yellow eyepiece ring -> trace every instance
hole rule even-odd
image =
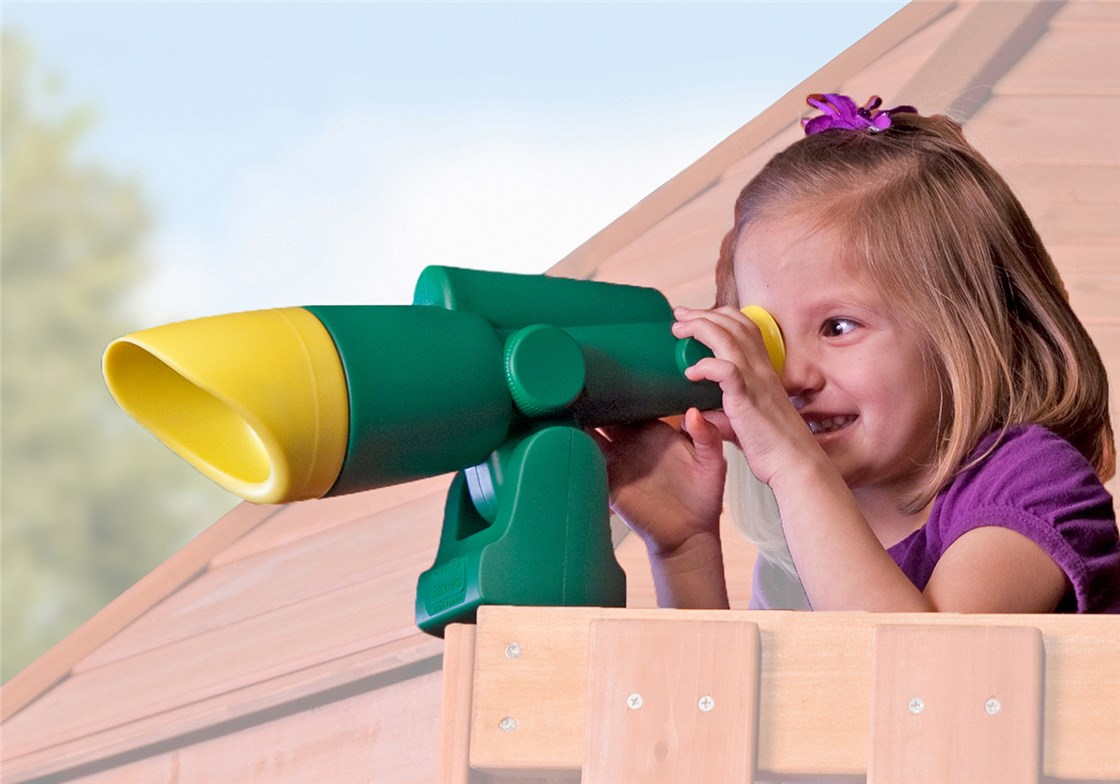
[[[781,373],[784,367],[785,357],[784,343],[780,329],[776,321],[768,311],[758,305],[749,305],[742,308],[741,312],[759,327],[767,351],[772,365],[776,373]]]

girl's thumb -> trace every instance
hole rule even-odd
[[[686,413],[682,423],[682,427],[692,441],[697,457],[704,460],[713,459],[723,461],[723,438],[720,428],[697,409],[692,407]]]
[[[721,440],[739,446],[739,439],[737,434],[732,426],[729,418],[723,411],[717,410],[701,412],[701,417],[705,420],[708,425],[715,428]]]

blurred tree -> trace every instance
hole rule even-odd
[[[2,595],[2,677],[6,680],[123,591],[233,504],[233,497],[194,480],[170,454],[162,461],[153,441],[115,407],[100,377],[100,355],[110,340],[137,327],[127,321],[126,306],[144,270],[142,246],[150,220],[138,186],[100,167],[77,160],[76,146],[92,120],[89,111],[52,107],[53,82],[36,71],[27,45],[5,33],[3,38],[2,153],[2,406],[0,412]]]

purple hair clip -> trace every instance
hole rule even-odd
[[[822,115],[802,120],[806,136],[810,136],[828,130],[837,128],[858,131],[866,129],[872,132],[880,132],[890,127],[892,114],[897,112],[918,113],[914,107],[905,105],[885,110],[878,109],[882,102],[880,96],[872,96],[863,107],[858,107],[852,99],[844,94],[812,94],[808,96],[807,103],[821,111]]]

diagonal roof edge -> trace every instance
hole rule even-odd
[[[915,0],[789,92],[690,166],[682,171],[557,263],[551,270],[575,277],[593,277],[600,261],[618,250],[710,186],[748,150],[757,147],[785,129],[800,116],[805,93],[835,86],[960,5],[970,6],[970,19],[979,23],[987,12],[983,2],[963,3],[952,0]],[[205,571],[212,558],[283,508],[241,504],[0,688],[0,721],[5,721],[68,676],[75,664],[157,603]],[[950,88],[944,89],[946,73],[931,59],[907,84],[907,91],[941,86],[942,109],[955,115],[970,114],[989,96],[991,84],[1005,72],[1009,58],[1012,62],[1044,31],[1049,20],[1064,3],[1037,1],[1021,4],[1011,20],[1000,23],[998,31],[986,24],[965,25],[961,35],[983,35],[985,46],[971,47],[966,58],[960,57],[960,41],[952,35],[933,55],[942,63],[955,50]],[[977,99],[975,92],[966,97],[966,89],[980,82],[990,88]]]
[[[787,93],[691,165],[661,186],[553,266],[551,272],[579,278],[595,277],[598,264],[713,184],[729,166],[743,158],[745,152],[758,146],[786,128],[801,115],[806,93],[825,91],[827,87],[837,86],[852,74],[866,67],[898,44],[952,10],[959,3],[936,0],[914,0]]]
[[[574,277],[592,277],[596,263],[717,181],[726,168],[741,158],[744,150],[779,133],[800,113],[807,84],[838,84],[958,5],[955,0],[914,0],[789,92],[693,164],[667,182],[555,265],[552,269]],[[216,555],[284,507],[242,503],[31,664],[0,687],[0,723],[7,720],[68,676],[71,668],[131,622],[202,572]]]
[[[93,775],[154,756],[317,708],[440,670],[443,657],[443,641],[419,632],[413,636],[347,655],[163,711],[63,741],[4,760],[4,782],[68,780]],[[231,703],[230,694],[238,694],[238,699]]]
[[[280,511],[284,506],[254,504],[243,502],[206,529],[181,549],[3,685],[0,689],[0,722],[5,721],[65,678],[77,663],[146,611],[206,570],[213,556]]]
[[[944,113],[963,123],[992,97],[994,85],[1038,40],[1047,30],[1051,19],[1066,3],[1052,0],[1032,0],[1013,4],[997,4],[978,2],[970,9],[967,21],[926,60],[898,93],[907,101],[922,106],[925,113]]]

